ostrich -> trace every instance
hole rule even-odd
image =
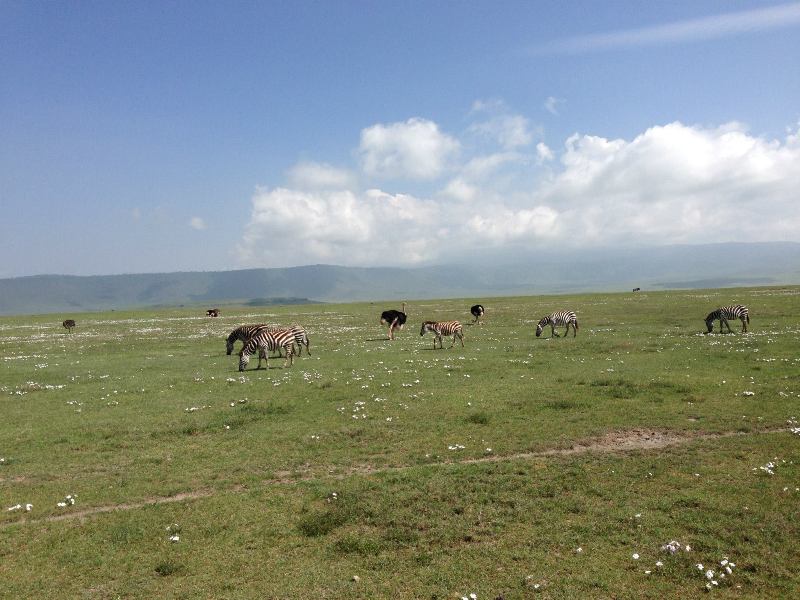
[[[206,315],[212,317],[218,317],[220,312],[218,308],[211,308],[213,309],[209,309],[206,311]]]
[[[480,317],[484,316],[484,308],[481,304],[477,304],[472,306],[470,310],[471,314],[476,318],[472,323],[477,323]]]
[[[68,319],[63,321],[62,325],[70,334],[72,329],[72,327],[73,329],[76,325],[75,321],[71,319]]]
[[[389,333],[389,340],[394,340],[394,333],[395,329],[402,329],[407,320],[407,316],[405,312],[405,302],[403,302],[401,311],[391,310],[384,311],[381,315],[380,322],[385,325],[389,325],[388,335]]]

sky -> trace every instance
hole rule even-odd
[[[324,263],[357,266],[408,266],[468,262],[481,256],[516,257],[543,251],[729,242],[800,241],[800,2],[740,1],[527,1],[55,2],[1,0],[0,19],[0,277],[220,270]]]

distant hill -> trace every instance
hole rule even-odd
[[[141,307],[237,303],[255,305],[320,301],[392,300],[449,297],[481,298],[490,296],[589,291],[628,290],[636,286],[645,289],[700,288],[800,283],[800,243],[726,244],[540,253],[498,256],[487,255],[479,261],[468,265],[448,265],[414,268],[367,268],[320,265],[286,268],[227,271],[91,276],[47,275],[0,279],[0,315],[92,311]]]

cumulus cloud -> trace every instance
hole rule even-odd
[[[451,166],[450,178],[429,194],[406,194],[376,189],[258,188],[252,199],[253,211],[239,250],[244,264],[268,266],[322,262],[351,265],[406,265],[441,262],[456,257],[463,259],[479,248],[522,248],[687,243],[800,240],[800,208],[795,198],[800,185],[800,137],[794,128],[781,141],[751,135],[743,125],[733,122],[717,128],[690,126],[677,122],[650,128],[632,139],[611,139],[596,135],[578,134],[568,137],[559,151],[540,142],[530,154],[517,151],[473,156]],[[444,136],[433,123],[413,119],[401,126],[420,124],[435,136]],[[402,167],[410,181],[414,170]]]
[[[287,175],[288,181],[292,187],[302,189],[351,189],[355,184],[356,178],[353,172],[345,169],[337,168],[325,163],[307,162],[300,162],[291,168]]]
[[[377,124],[362,130],[359,149],[362,169],[370,177],[385,179],[429,180],[439,177],[447,167],[448,163],[458,152],[460,145],[456,139],[440,131],[437,124],[428,120],[413,117],[405,122],[386,124]]]
[[[631,141],[611,140],[596,136],[574,135],[567,140],[561,160],[563,169],[553,180],[537,189],[536,201],[559,210],[559,220],[567,221],[563,234],[591,244],[633,242],[654,244],[711,242],[797,240],[800,229],[800,210],[793,195],[800,184],[800,147],[789,138],[783,142],[751,136],[741,125],[735,123],[715,129],[687,126],[677,123],[651,128]]]
[[[253,197],[251,218],[239,247],[244,263],[272,266],[290,264],[304,264],[321,262],[352,265],[415,264],[429,260],[435,253],[436,241],[430,232],[439,227],[440,208],[435,202],[401,194],[391,194],[375,189],[359,193],[351,191],[306,191],[277,188],[272,190],[259,188]]]
[[[200,217],[195,216],[190,219],[189,224],[190,227],[196,230],[206,230],[207,226],[204,220]]]

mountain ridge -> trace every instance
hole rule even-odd
[[[190,271],[104,275],[36,275],[0,279],[0,315],[96,311],[142,307],[260,302],[335,302],[454,297],[478,297],[595,291],[626,291],[634,287],[657,289],[722,287],[800,283],[800,243],[775,242],[623,248],[585,251],[553,251],[501,256],[485,255],[468,263],[414,267],[351,267],[321,264],[278,268],[256,268],[222,271]]]

